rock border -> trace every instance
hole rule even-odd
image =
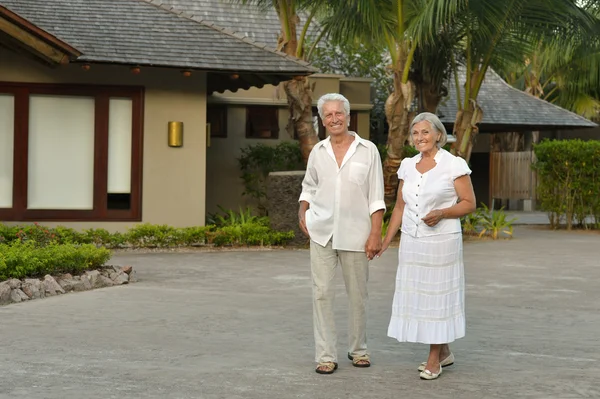
[[[0,306],[64,294],[71,292],[78,292],[107,287],[132,283],[137,281],[135,270],[130,266],[104,266],[98,269],[87,271],[77,277],[70,274],[66,274],[54,277],[48,274],[43,279],[27,278],[20,280],[15,278],[0,282]]]

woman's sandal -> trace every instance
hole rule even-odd
[[[348,357],[352,362],[352,366],[357,367],[363,368],[370,367],[371,363],[370,362],[369,356],[365,355],[359,356],[353,356],[349,353],[348,352]]]
[[[338,368],[338,364],[335,362],[319,362],[315,370],[317,374],[332,374]]]
[[[425,380],[433,380],[439,378],[443,371],[442,367],[440,367],[440,369],[438,373],[434,373],[427,369],[426,369],[420,373],[420,379]]]
[[[445,367],[453,365],[455,361],[455,358],[452,352],[450,355],[444,359],[440,361],[440,363],[441,367]],[[425,370],[427,362],[422,362],[418,368],[418,372],[422,372]]]

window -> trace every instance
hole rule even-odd
[[[220,105],[207,105],[207,121],[210,125],[210,137],[216,137],[227,138],[227,107]]]
[[[13,159],[14,137],[14,95],[10,94],[0,94],[0,208],[11,208],[13,199]]]
[[[252,106],[247,108],[246,138],[256,138],[277,139],[279,135],[278,109],[276,107],[262,106]]]
[[[141,220],[141,193],[143,92],[141,88],[31,84],[0,83],[0,220]]]

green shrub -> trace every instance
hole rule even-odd
[[[268,218],[260,218],[257,216],[252,215],[251,209],[249,207],[244,210],[240,207],[238,213],[232,210],[227,210],[220,206],[218,206],[222,213],[217,213],[211,216],[211,220],[214,225],[218,227],[239,225],[243,225],[249,223],[256,223],[258,222],[263,223],[268,222]]]
[[[266,188],[268,173],[278,171],[304,170],[305,168],[300,150],[299,144],[296,140],[292,142],[282,142],[275,146],[270,146],[263,144],[251,145],[241,149],[242,153],[238,160],[244,185],[244,190],[243,194],[256,200],[260,211],[266,214]]]
[[[578,227],[589,228],[600,228],[600,142],[596,141],[568,140],[558,141],[545,140],[534,147],[537,160],[532,166],[537,172],[538,181],[537,194],[540,203],[541,209],[548,212],[550,223],[553,228],[557,228],[561,219],[565,220],[568,229],[572,229],[574,222]],[[591,218],[591,224],[587,220]]]
[[[494,239],[499,239],[502,232],[512,238],[513,232],[513,223],[518,219],[514,218],[509,220],[503,209],[490,211],[487,206],[483,205],[483,209],[480,211],[481,219],[481,231],[478,236],[481,237],[487,235]]]
[[[231,225],[222,227],[211,232],[209,236],[209,242],[216,246],[223,246],[227,245],[236,246],[258,246],[283,245],[293,239],[294,235],[293,231],[285,232],[272,231],[269,227],[259,223],[247,223],[242,225]]]
[[[472,236],[475,235],[479,235],[484,217],[483,213],[481,208],[479,208],[474,212],[461,218],[462,231],[464,235]]]
[[[482,206],[472,213],[462,218],[461,219],[462,233],[467,236],[476,236],[480,237],[487,236],[495,240],[500,238],[503,233],[511,239],[513,234],[513,225],[517,218],[507,219],[507,216],[503,209],[494,211],[489,209],[486,205],[482,204]]]
[[[159,248],[193,246],[212,244],[217,246],[228,245],[283,245],[294,237],[293,232],[279,232],[269,229],[269,218],[252,216],[248,210],[239,213],[231,212],[224,222],[223,226],[217,227],[213,225],[177,228],[166,225],[140,224],[130,229],[125,233],[111,233],[104,229],[89,229],[80,233],[64,227],[46,228],[38,225],[9,227],[0,223],[0,243],[11,245],[16,242],[29,245],[38,248],[43,248],[60,244],[77,246],[90,245],[94,247],[117,248],[122,247],[145,248]]]
[[[30,240],[25,242],[16,240],[7,244],[0,244],[0,280],[12,278],[37,277],[47,274],[75,273],[103,266],[110,258],[110,250],[103,248],[98,248],[90,244],[77,245],[73,244],[60,244],[53,242],[45,246],[40,246]]]

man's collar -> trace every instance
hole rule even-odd
[[[347,132],[351,135],[355,137],[354,141],[358,144],[356,145],[361,144],[366,147],[367,147],[367,145],[366,140],[360,137],[357,133],[352,131]],[[323,147],[331,147],[331,136],[327,136],[327,138],[323,140]]]

